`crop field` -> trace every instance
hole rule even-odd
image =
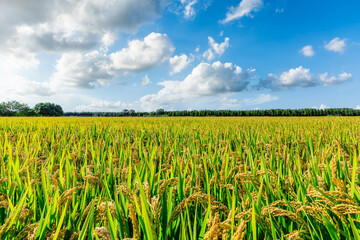
[[[360,119],[355,117],[271,118],[253,118],[0,118],[0,239],[224,239],[360,239],[360,189],[359,185]]]

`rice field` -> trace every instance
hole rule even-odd
[[[271,118],[253,118],[0,118],[0,239],[189,239],[360,239],[360,189],[359,185],[360,119],[355,117]]]

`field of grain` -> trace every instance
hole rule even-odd
[[[217,239],[360,239],[360,195],[358,162],[360,151],[360,118],[325,117],[321,118],[0,118],[0,239]]]

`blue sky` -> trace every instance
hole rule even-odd
[[[360,108],[359,82],[360,70],[360,18],[358,14],[360,2],[354,0],[340,1],[330,0],[326,1],[250,0],[180,0],[176,1],[160,0],[40,0],[30,4],[27,0],[0,1],[0,101],[17,100],[33,106],[39,102],[54,102],[63,106],[65,111],[121,111],[125,109],[134,109],[138,111],[151,111],[161,108],[168,110],[209,109],[325,108],[330,107]]]

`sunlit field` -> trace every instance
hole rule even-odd
[[[0,239],[225,239],[360,239],[360,197],[358,160],[360,152],[360,119],[355,117],[289,118],[0,118]]]

